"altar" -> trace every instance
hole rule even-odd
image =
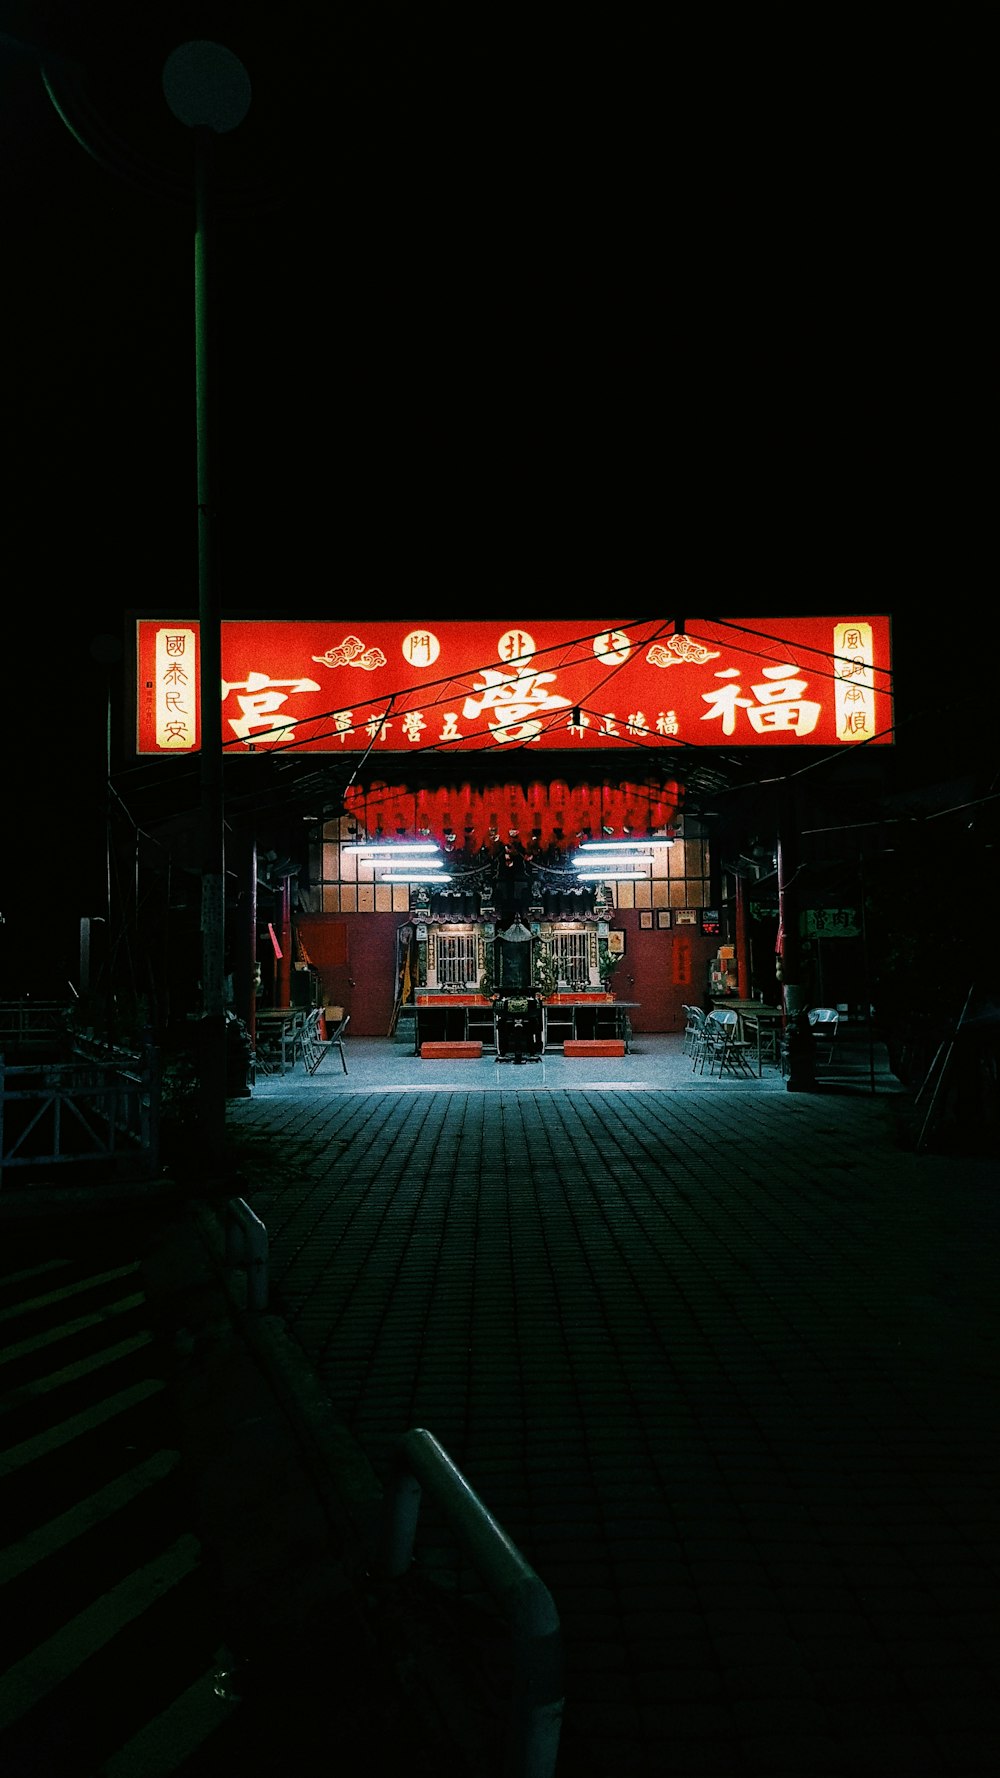
[[[616,1000],[611,994],[562,992],[539,997],[542,1011],[542,1052],[561,1050],[566,1041],[595,1040],[606,1037],[620,1038],[629,1054],[632,1035],[631,1012],[637,1010],[640,1002]],[[497,1048],[495,999],[484,995],[418,990],[415,996],[414,1053],[419,1055],[424,1042],[467,1043],[481,1041],[484,1054]]]
[[[463,1045],[470,1054],[481,1043],[483,1052],[503,1053],[497,1019],[524,1002],[530,1008],[534,1053],[562,1050],[564,1045],[616,1039],[628,1051],[632,1034],[631,1015],[639,1003],[615,999],[610,982],[625,947],[621,932],[611,932],[612,906],[603,887],[576,897],[573,911],[546,917],[542,901],[497,898],[478,908],[479,918],[456,920],[443,914],[449,900],[422,888],[413,896],[410,921],[399,931],[398,972],[401,983],[410,983],[407,998],[414,1011],[414,1051],[419,1055],[426,1045]]]

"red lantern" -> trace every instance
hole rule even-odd
[[[507,820],[504,838],[511,839],[522,837],[521,831],[526,819],[526,811],[524,794],[520,786],[511,784],[506,787]]]
[[[550,788],[550,805],[554,832],[566,832],[570,818],[569,799],[569,788],[567,782],[560,780],[554,780]]]
[[[583,784],[575,789],[573,795],[573,821],[574,831],[579,835],[586,837],[593,832],[593,818],[591,808],[591,790],[589,786]]]
[[[667,781],[662,785],[665,807],[665,821],[668,826],[674,826],[679,811],[682,795],[681,785],[676,781]]]
[[[361,832],[364,828],[364,793],[357,785],[349,785],[344,793],[344,809],[351,831],[356,834]]]
[[[383,782],[376,781],[369,786],[365,798],[365,827],[369,838],[383,837],[386,825],[386,806],[385,795],[387,787]]]

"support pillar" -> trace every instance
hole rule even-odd
[[[291,886],[289,876],[284,876],[281,880],[281,917],[280,940],[281,956],[279,960],[277,1006],[286,1010],[291,1007],[291,962],[292,940],[291,917]]]
[[[807,1015],[809,995],[800,931],[800,867],[796,810],[793,790],[786,784],[780,812],[777,848],[779,919],[776,974],[782,988],[784,1012],[784,1034],[788,1063],[787,1091],[808,1091],[816,1089],[813,1041]]]
[[[735,940],[737,971],[737,984],[738,994],[741,999],[749,999],[751,990],[747,910],[744,878],[738,871],[735,877]]]

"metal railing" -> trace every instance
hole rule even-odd
[[[63,1001],[0,1001],[0,1051],[13,1050],[16,1054],[66,1040],[70,1025],[70,1010]]]
[[[549,1592],[430,1432],[416,1427],[405,1434],[397,1445],[393,1472],[384,1503],[377,1562],[381,1574],[388,1579],[403,1576],[412,1560],[422,1487],[426,1487],[443,1510],[450,1527],[509,1623],[513,1639],[514,1679],[506,1747],[505,1778],[553,1778],[564,1706],[562,1639],[559,1618]]]
[[[91,1162],[126,1163],[142,1177],[153,1176],[159,1169],[161,1084],[159,1050],[148,1042],[139,1054],[105,1049],[98,1042],[79,1037],[74,1038],[75,1055],[67,1061],[8,1064],[0,1053],[0,1181],[7,1170],[71,1165]]]
[[[225,1267],[241,1269],[246,1273],[247,1308],[261,1312],[267,1310],[269,1294],[269,1239],[266,1227],[242,1198],[234,1198],[227,1201],[224,1228]]]

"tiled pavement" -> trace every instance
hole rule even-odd
[[[411,1427],[429,1428],[550,1590],[561,1620],[567,1671],[557,1778],[763,1778],[825,1774],[968,1778],[1000,1768],[998,1170],[996,1158],[914,1151],[912,1109],[877,1051],[850,1041],[815,1092],[791,1092],[772,1068],[760,1080],[720,1081],[693,1075],[678,1038],[640,1038],[622,1061],[424,1062],[390,1040],[348,1042],[348,1076],[331,1056],[315,1075],[268,1076],[228,1112],[243,1194],[269,1231],[272,1302],[318,1377],[347,1440],[386,1483],[397,1438]],[[478,1582],[425,1499],[416,1550],[435,1582],[470,1596],[470,1625],[482,1603]],[[485,1613],[464,1654],[503,1665]]]

